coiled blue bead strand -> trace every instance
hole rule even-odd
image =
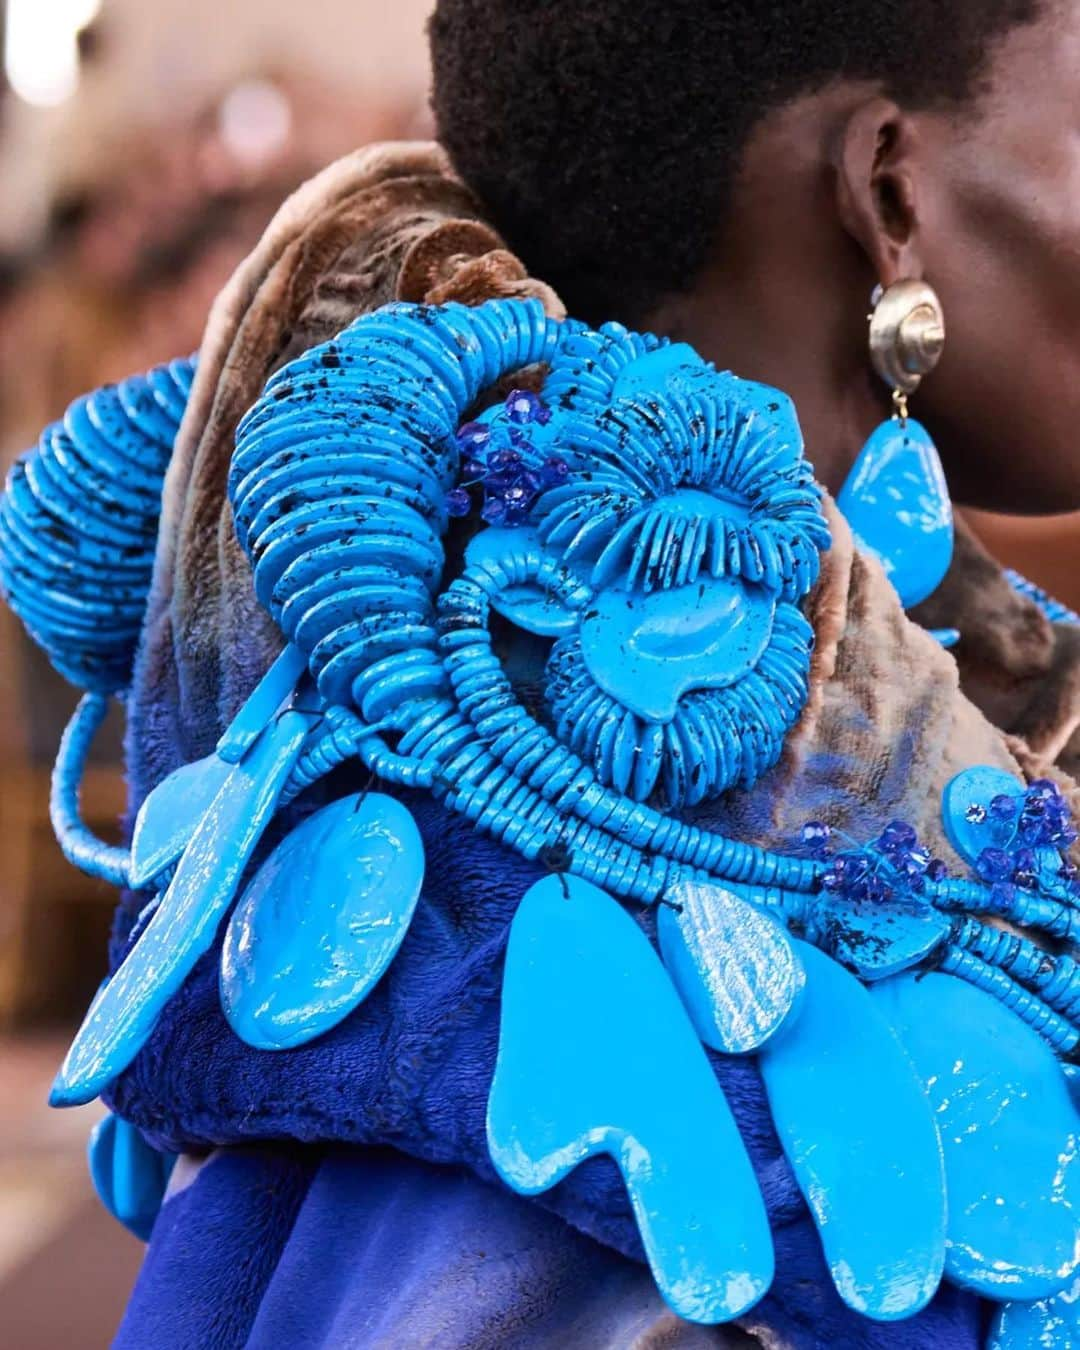
[[[45,429],[36,447],[13,464],[0,505],[0,586],[9,604],[59,672],[78,687],[108,694],[127,687],[150,584],[164,477],[194,373],[192,360],[177,360],[142,375],[100,389],[72,404],[63,420]]]
[[[1007,569],[1004,574],[1014,590],[1034,602],[1050,622],[1071,625],[1080,624],[1080,615],[1051,596],[1045,591],[1012,569]]]

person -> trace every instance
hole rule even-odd
[[[1080,31],[1080,7],[1061,0],[980,0],[943,15],[933,3],[633,4],[440,0],[431,22],[435,109],[441,146],[376,147],[341,162],[292,198],[214,308],[167,477],[157,556],[128,702],[133,811],[173,770],[209,755],[280,647],[281,637],[257,598],[226,492],[230,461],[246,410],[292,397],[302,354],[318,347],[325,379],[343,363],[335,334],[386,302],[540,301],[548,315],[654,331],[691,346],[708,361],[791,394],[819,482],[840,499],[865,442],[890,414],[890,391],[870,363],[866,325],[875,287],[931,282],[948,328],[943,351],[912,400],[938,447],[956,502],[1039,513],[1080,507],[1073,366],[1076,146],[1071,105]],[[222,1020],[215,947],[174,993],[142,1051],[108,1088],[109,1105],[158,1147],[181,1152],[117,1344],[121,1346],[980,1346],[993,1313],[976,1282],[948,1282],[901,1320],[864,1317],[834,1289],[811,1214],[774,1127],[755,1058],[709,1053],[763,1191],[777,1267],[768,1291],[726,1324],[677,1316],[656,1292],[619,1172],[598,1155],[532,1201],[499,1184],[485,1145],[485,1112],[496,1058],[506,937],[521,897],[546,867],[480,835],[434,797],[404,793],[424,839],[427,875],[408,938],[371,997],[324,1036],[278,1055],[252,1050]],[[1075,626],[1052,620],[960,530],[950,573],[913,618],[960,632],[955,658],[907,616],[878,563],[855,548],[842,516],[826,501],[831,544],[801,609],[814,633],[806,705],[772,769],[684,812],[700,828],[779,850],[819,817],[861,841],[897,820],[890,849],[910,825],[935,853],[956,861],[963,838],[942,828],[942,793],[973,764],[1015,776],[1042,802],[1074,801],[1080,668]],[[117,917],[113,965],[137,949],[146,895],[127,895]],[[533,650],[522,635],[502,633],[500,651],[529,684]],[[345,764],[324,785],[324,798],[371,785]],[[669,758],[668,799],[690,790]],[[942,1046],[963,1030],[938,1023]]]

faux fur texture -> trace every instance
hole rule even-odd
[[[254,599],[248,567],[234,538],[224,487],[236,423],[276,366],[391,298],[477,301],[492,295],[539,295],[552,313],[562,313],[557,297],[506,252],[434,146],[408,145],[366,150],[333,166],[289,201],[213,309],[191,401],[168,477],[154,584],[131,700],[129,746],[132,809],[171,769],[207,753],[279,648],[281,638]],[[409,797],[428,848],[427,882],[409,935],[389,972],[359,1011],[317,1042],[284,1054],[259,1054],[235,1039],[219,1011],[215,952],[208,954],[167,1009],[147,1047],[114,1087],[115,1106],[158,1142],[185,1149],[281,1140],[391,1147],[430,1164],[453,1166],[490,1181],[483,1118],[496,1048],[500,977],[508,924],[537,867],[485,840],[426,796]],[[1044,761],[1020,740],[1006,738],[961,692],[957,664],[906,616],[879,568],[854,552],[848,527],[829,504],[833,545],[807,609],[817,635],[810,702],[778,765],[751,793],[734,793],[698,812],[697,820],[769,846],[789,848],[805,818],[824,818],[867,838],[896,815],[913,821],[934,850],[954,862],[940,825],[940,790],[956,771],[973,763],[1042,770]],[[948,1289],[912,1323],[877,1327],[847,1312],[832,1291],[810,1219],[778,1145],[753,1061],[712,1058],[751,1151],[769,1208],[778,1250],[778,1282],[753,1317],[779,1346],[975,1346],[980,1314],[975,1300]],[[595,1158],[538,1201],[582,1233],[627,1257],[641,1259],[640,1245],[623,1188],[610,1161]],[[992,640],[993,617],[969,605],[961,588],[957,610],[941,621],[962,625],[978,680],[992,681],[992,661],[1021,668],[1020,646],[1054,673],[1054,635],[1017,599],[1002,612],[1016,638]],[[1075,726],[1076,702],[1069,673],[1020,726],[1037,726],[1040,748],[1054,749],[1048,708],[1060,705],[1059,725]],[[118,916],[113,960],[122,958],[133,910],[131,901]],[[651,913],[639,919],[651,935]]]

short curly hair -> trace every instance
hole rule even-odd
[[[458,170],[509,242],[536,274],[556,287],[575,314],[594,322],[613,316],[640,323],[663,296],[686,289],[704,265],[730,197],[747,137],[765,113],[838,78],[873,80],[908,108],[960,104],[977,94],[993,43],[1015,26],[1036,19],[1040,0],[727,0],[665,0],[661,5],[619,0],[439,0],[430,23],[434,107],[440,138]]]

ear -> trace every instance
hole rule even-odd
[[[884,288],[903,278],[922,279],[923,267],[919,244],[918,135],[912,120],[892,101],[875,97],[859,104],[848,116],[836,140],[832,155],[836,178],[837,206],[842,224],[866,254]]]

